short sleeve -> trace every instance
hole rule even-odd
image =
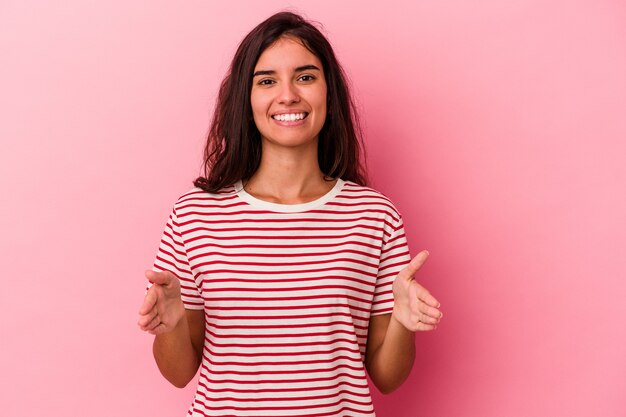
[[[385,235],[383,239],[383,244],[380,257],[374,296],[371,309],[371,315],[389,314],[393,311],[394,301],[392,287],[393,282],[398,273],[410,262],[410,254],[403,223],[402,217],[399,215],[397,221],[393,223],[391,227],[385,227]]]
[[[200,310],[204,308],[204,304],[198,289],[189,261],[182,233],[181,233],[176,213],[176,209],[174,207],[165,227],[154,263],[153,271],[169,271],[178,277],[181,285],[181,298],[186,309],[196,310]]]

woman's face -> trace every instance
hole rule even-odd
[[[295,147],[316,141],[325,121],[327,89],[322,65],[319,59],[307,49],[296,38],[284,37],[278,40],[262,53],[255,66],[251,94],[251,103],[254,120],[264,142],[269,142],[275,145],[290,147]]]

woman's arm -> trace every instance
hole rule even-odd
[[[389,314],[371,316],[369,326],[365,362],[366,369],[376,387],[384,394],[390,393],[402,384],[409,375],[413,365],[415,357],[414,332],[408,330]]]
[[[146,275],[154,284],[149,290],[140,311],[139,327],[143,330],[155,335],[153,346],[153,353],[159,369],[164,377],[176,387],[183,388],[193,379],[202,361],[202,352],[204,343],[205,321],[203,310],[185,310],[180,295],[180,286],[178,278],[169,272],[161,272],[147,271]]]
[[[155,336],[153,347],[154,358],[161,373],[170,383],[179,388],[184,388],[194,377],[202,361],[202,355],[205,327],[204,310],[185,310],[185,316],[172,331]]]
[[[410,373],[415,359],[414,332],[434,330],[442,317],[442,313],[438,310],[439,302],[423,287],[414,280],[414,275],[427,258],[428,252],[422,251],[398,275],[393,283],[394,303],[393,313],[371,317],[369,322],[365,361],[365,366],[373,382],[381,392],[387,394],[399,387],[406,379]]]

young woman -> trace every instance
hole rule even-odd
[[[429,254],[423,250],[411,261],[401,216],[389,199],[367,186],[360,158],[360,138],[357,119],[342,70],[330,45],[319,30],[296,14],[281,12],[269,18],[250,32],[240,45],[221,87],[205,153],[205,175],[194,182],[195,187],[177,200],[164,231],[153,271],[145,271],[150,284],[140,311],[139,326],[155,336],[153,354],[161,373],[176,387],[185,387],[200,369],[198,387],[188,415],[273,416],[375,416],[365,372],[381,392],[390,393],[406,380],[414,360],[414,332],[435,329],[442,315],[437,300],[415,281],[414,276]]]

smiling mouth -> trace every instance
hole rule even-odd
[[[306,118],[309,114],[310,113],[304,112],[302,113],[298,113],[280,114],[272,115],[271,118],[278,121],[286,122],[290,122],[302,120]]]

